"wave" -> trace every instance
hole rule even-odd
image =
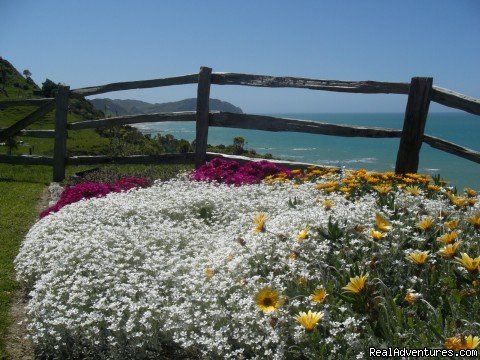
[[[317,148],[294,148],[291,150],[296,151],[308,151],[317,150]]]
[[[354,159],[344,160],[340,161],[346,163],[348,164],[353,163],[374,163],[378,160],[377,158],[369,157],[367,158]]]
[[[368,158],[352,159],[339,160],[325,159],[320,159],[315,162],[315,163],[322,164],[328,164],[332,165],[347,164],[362,163],[369,164],[376,163],[378,159],[377,158],[367,157]]]

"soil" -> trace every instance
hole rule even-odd
[[[26,318],[26,310],[27,300],[24,288],[19,288],[14,294],[11,305],[10,314],[12,322],[8,330],[6,338],[6,349],[10,356],[8,359],[17,360],[34,360],[35,358],[33,344],[27,337]],[[50,192],[46,186],[37,205],[37,213],[39,213],[47,207],[50,199]]]

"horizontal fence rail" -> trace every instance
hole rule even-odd
[[[198,82],[198,74],[192,74],[188,75],[157,79],[113,83],[97,86],[76,89],[72,90],[72,95],[79,95],[85,97],[98,94],[116,91],[149,88],[188,84],[194,84]]]
[[[164,121],[195,121],[196,117],[196,112],[192,111],[187,111],[183,112],[172,112],[148,114],[134,115],[114,117],[96,120],[87,120],[68,124],[67,127],[70,130],[75,130],[113,126],[118,126],[137,123],[166,122]]]
[[[466,159],[480,164],[480,152],[466,148],[451,142],[442,139],[427,135],[424,135],[423,141],[432,147]]]
[[[0,132],[0,142],[1,142],[15,135],[26,127],[32,124],[36,121],[41,117],[45,115],[51,111],[55,108],[55,100],[50,100],[44,103],[36,110],[21,120],[15,123],[8,128],[5,129]]]
[[[356,126],[340,125],[304,120],[274,117],[270,116],[243,114],[224,112],[210,113],[209,126],[248,129],[278,132],[295,132],[351,137],[388,138],[401,136],[402,131],[395,129]]]
[[[16,164],[29,165],[53,165],[53,157],[34,155],[6,155],[0,154],[0,163]]]
[[[380,82],[374,81],[351,81],[329,80],[322,80],[293,77],[281,77],[262,75],[231,73],[212,73],[212,84],[221,85],[238,85],[260,87],[287,88],[302,88],[314,90],[318,90],[339,92],[360,93],[383,93],[408,94],[409,88],[409,83]]]
[[[0,143],[15,135],[55,139],[54,157],[30,155],[0,155],[0,162],[15,164],[42,165],[54,165],[54,180],[63,180],[65,173],[65,165],[124,164],[169,164],[194,163],[197,167],[216,156],[241,162],[263,160],[233,155],[218,154],[206,151],[209,126],[279,132],[295,132],[348,137],[387,138],[400,138],[400,145],[397,157],[396,173],[416,172],[418,167],[418,158],[422,143],[480,164],[480,152],[423,133],[431,101],[453,108],[459,109],[480,116],[480,100],[446,89],[432,85],[432,78],[413,77],[410,82],[354,81],[330,80],[235,73],[216,73],[207,67],[200,67],[200,73],[148,80],[120,82],[71,90],[65,86],[60,86],[56,98],[9,100],[0,102],[0,110],[17,106],[39,106],[36,110],[11,126],[0,130]],[[276,88],[295,88],[338,92],[372,94],[399,94],[408,96],[403,129],[393,129],[345,125],[270,116],[209,111],[210,85],[233,85]],[[136,155],[123,157],[99,156],[68,156],[66,151],[67,131],[142,123],[163,122],[166,121],[196,121],[196,150],[191,153],[151,155]],[[73,98],[83,97],[116,91],[179,85],[197,84],[197,111],[171,112],[120,116],[95,120],[89,120],[67,124],[68,97]],[[56,130],[26,130],[24,129],[55,108],[56,110]],[[323,167],[319,165],[268,159],[273,162],[289,168],[305,168],[310,166]]]
[[[106,164],[179,164],[192,163],[194,160],[194,153],[189,153],[179,154],[175,153],[173,154],[147,155],[136,155],[121,157],[101,156],[75,156],[67,158],[67,165],[83,165]]]
[[[36,106],[43,105],[49,102],[50,101],[55,100],[52,98],[44,98],[40,99],[27,99],[9,100],[0,102],[0,109],[3,109],[11,107],[24,106]]]
[[[54,138],[55,134],[55,130],[26,130],[24,129],[15,135],[22,136],[38,138]],[[5,129],[0,129],[0,133],[3,130]]]
[[[476,115],[480,115],[480,99],[476,99],[453,91],[439,87],[433,86],[432,100],[440,104],[450,107],[462,110]]]

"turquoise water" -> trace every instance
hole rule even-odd
[[[247,140],[246,148],[251,148],[260,153],[270,153],[276,157],[289,160],[357,169],[362,168],[379,171],[389,171],[394,170],[399,139],[350,138],[288,132],[278,133],[261,131],[210,127],[208,142],[213,145],[224,144],[231,144],[234,136],[242,136]],[[461,188],[465,187],[480,188],[480,164],[475,163],[430,147],[428,144],[423,144],[420,155],[419,172],[434,175],[440,173],[443,178],[450,180],[451,184]],[[480,151],[480,116],[461,113],[431,113],[427,120],[425,133],[453,142],[476,151]],[[288,114],[267,114],[275,116],[326,122],[337,124],[359,125],[402,129],[404,113],[360,113],[355,114],[323,113],[290,113]],[[195,137],[195,126],[193,122],[167,122],[151,124],[138,124],[137,127],[144,133],[155,134],[159,132],[192,141]]]

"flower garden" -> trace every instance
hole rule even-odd
[[[183,358],[231,358],[286,359],[307,358],[360,359],[368,357],[368,347],[442,348],[455,350],[478,348],[480,332],[480,198],[473,189],[458,191],[439,179],[417,174],[374,173],[363,170],[339,172],[333,169],[288,170],[267,162],[241,164],[217,159],[201,168],[168,181],[149,184],[143,179],[130,179],[117,184],[79,184],[65,190],[60,199],[30,230],[15,261],[18,276],[28,289],[28,328],[38,355],[54,359],[77,358],[106,359],[153,359],[175,347],[181,350]]]

